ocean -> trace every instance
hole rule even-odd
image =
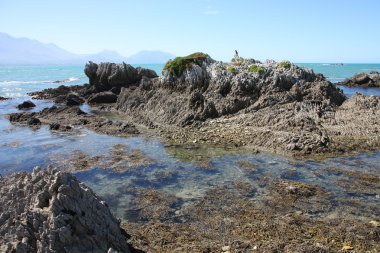
[[[105,199],[118,218],[129,221],[137,220],[140,208],[131,200],[135,197],[128,193],[128,189],[153,189],[162,193],[175,195],[184,203],[175,207],[178,212],[203,196],[208,190],[221,186],[230,186],[237,182],[243,182],[260,187],[255,195],[256,200],[265,199],[269,191],[268,186],[260,186],[263,178],[280,179],[291,175],[292,180],[321,186],[333,196],[333,210],[314,214],[315,216],[348,217],[371,220],[377,217],[373,210],[379,203],[378,195],[355,195],[344,191],[336,184],[337,180],[353,180],[344,174],[331,174],[323,168],[337,168],[350,171],[370,172],[380,176],[379,162],[380,152],[359,154],[349,157],[338,157],[321,161],[297,161],[280,156],[263,152],[253,154],[241,149],[201,146],[196,148],[163,145],[156,137],[140,136],[125,138],[99,134],[84,128],[65,133],[51,131],[44,125],[37,129],[9,124],[6,114],[18,111],[16,105],[29,98],[26,93],[64,84],[69,85],[83,84],[89,82],[83,71],[83,66],[0,66],[0,96],[15,98],[0,102],[0,176],[19,171],[30,171],[37,165],[44,167],[51,164],[61,169],[76,164],[77,160],[92,161],[103,158],[106,162],[113,159],[115,150],[125,147],[126,152],[138,152],[149,158],[150,163],[137,165],[123,172],[117,172],[103,165],[96,165],[85,171],[74,172],[75,176],[88,185],[100,196]],[[349,64],[341,66],[318,64],[300,64],[322,73],[332,81],[339,81],[358,72],[380,71],[380,64]],[[39,111],[48,106],[53,106],[51,101],[33,100],[37,106],[31,111]],[[366,95],[380,95],[379,89],[364,89]],[[163,68],[162,64],[142,66],[154,69],[159,74]],[[258,167],[254,170],[248,170],[242,165],[248,163]],[[350,95],[361,89],[345,89],[346,94]],[[355,201],[360,204],[350,205],[348,201]],[[86,107],[88,113],[97,113]],[[128,161],[116,161],[128,165]]]

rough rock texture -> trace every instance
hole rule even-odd
[[[117,100],[117,95],[112,92],[101,92],[93,94],[88,98],[88,103],[115,103]]]
[[[114,93],[118,94],[122,87],[128,87],[134,85],[140,81],[144,76],[150,78],[157,77],[157,74],[152,70],[141,68],[135,68],[128,64],[124,63],[120,64],[110,63],[105,63],[97,64],[90,61],[85,67],[84,72],[89,78],[89,83],[88,92],[95,93],[112,90]]]
[[[118,220],[113,216],[108,207],[93,191],[68,173],[57,172],[51,169],[43,171],[37,168],[31,174],[26,172],[14,174],[1,179],[0,184],[1,199],[0,212],[0,252],[111,252],[130,252],[127,242],[127,233],[120,228]]]
[[[281,62],[267,61],[264,65],[252,59],[236,59],[230,64],[215,61],[208,57],[201,63],[187,65],[180,76],[169,69],[164,69],[162,78],[142,79],[138,87],[123,88],[118,98],[117,109],[132,117],[136,121],[149,125],[159,126],[159,133],[174,143],[199,142],[253,146],[263,150],[273,151],[279,153],[292,153],[306,154],[331,152],[332,137],[321,123],[332,122],[331,118],[339,107],[346,99],[341,90],[337,88],[320,74],[316,74],[311,70],[299,67],[288,62]],[[370,131],[376,131],[375,126],[370,126]],[[355,137],[353,133],[349,131],[348,136]]]
[[[29,101],[24,101],[24,102],[18,105],[17,108],[21,110],[24,109],[28,109],[32,108],[36,106],[33,102]]]
[[[376,71],[372,71],[368,74],[369,73],[363,73],[357,74],[350,78],[345,79],[344,81],[336,83],[339,85],[342,85],[350,87],[380,87],[380,73]]]
[[[43,109],[41,112],[31,112],[13,113],[8,115],[10,122],[14,124],[35,125],[38,123],[38,125],[42,124],[49,125],[50,130],[61,131],[68,131],[76,129],[76,128],[85,127],[100,133],[121,136],[127,136],[140,133],[133,124],[125,121],[113,120],[109,120],[103,117],[88,114],[84,112],[77,106],[66,106],[60,107],[54,106],[52,107]],[[34,124],[30,123],[34,121]]]

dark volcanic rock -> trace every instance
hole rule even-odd
[[[66,97],[71,93],[83,93],[86,87],[87,86],[74,85],[76,86],[68,86],[62,85],[56,88],[51,88],[45,89],[41,91],[28,93],[28,95],[32,96],[35,99],[55,99],[55,102],[60,103],[65,103],[66,101]]]
[[[36,105],[32,102],[28,100],[29,101],[24,101],[23,103],[18,105],[17,108],[21,110],[22,109],[29,109],[35,107]]]
[[[111,213],[106,203],[99,198],[93,191],[70,174],[49,169],[44,171],[37,168],[31,173],[23,172],[14,174],[1,179],[0,188],[0,214],[0,252],[7,252],[126,252],[130,252],[127,242],[127,234],[120,226],[119,222]]]
[[[38,118],[32,117],[29,119],[28,118],[27,124],[31,126],[36,126],[41,125],[41,122]]]
[[[66,105],[69,106],[77,106],[82,104],[83,102],[84,104],[84,100],[77,95],[75,94],[68,94],[66,97]]]
[[[90,61],[85,67],[84,72],[89,78],[90,86],[89,84],[88,91],[90,93],[95,93],[104,91],[108,91],[112,89],[119,93],[122,87],[128,87],[136,84],[141,80],[143,76],[150,78],[157,77],[157,74],[152,70],[145,69],[141,68],[135,68],[128,64],[124,63],[120,64],[110,63],[105,63],[97,64]]]
[[[345,79],[343,82],[339,82],[336,84],[341,85],[342,85],[350,87],[380,87],[380,73],[376,71],[373,71],[368,74],[369,73],[362,73],[354,75],[352,78]]]
[[[115,103],[117,100],[117,95],[112,92],[100,92],[92,95],[88,98],[88,103]]]
[[[10,98],[0,96],[0,101],[9,100]]]

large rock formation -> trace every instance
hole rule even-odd
[[[93,191],[68,173],[57,172],[51,169],[43,171],[37,168],[31,174],[26,172],[18,173],[0,179],[0,252],[7,252],[116,252],[130,252],[127,242],[127,233],[120,228],[119,221],[112,215],[106,203],[99,198]]]
[[[265,64],[261,64],[253,60],[243,60],[232,65],[214,61],[207,54],[195,62],[185,63],[185,67],[181,68],[169,62],[163,72],[163,76],[155,79],[142,79],[139,88],[123,88],[117,103],[117,108],[121,111],[159,123],[183,126],[213,118],[237,113],[243,109],[253,111],[277,104],[284,104],[293,102],[310,101],[317,103],[323,103],[329,106],[341,105],[345,98],[341,91],[332,84],[324,79],[323,75],[317,75],[310,70],[301,68],[288,63],[283,66],[279,63],[270,61]]]
[[[369,73],[361,73],[357,74],[350,78],[345,79],[344,81],[336,83],[339,85],[342,85],[350,87],[380,87],[380,73],[376,71],[372,71],[368,74]]]
[[[152,70],[141,68],[135,68],[128,64],[124,63],[120,64],[110,63],[105,63],[97,64],[90,61],[85,67],[84,72],[89,77],[89,81],[88,92],[92,93],[96,93],[104,91],[108,91],[112,90],[114,93],[118,94],[122,87],[128,87],[136,84],[144,77],[150,78],[157,77],[157,74]]]

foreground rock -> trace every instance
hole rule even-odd
[[[36,105],[32,102],[28,100],[29,101],[25,101],[17,106],[18,109],[20,110],[25,109],[29,109],[35,107]]]
[[[368,74],[369,73],[363,73],[357,74],[350,78],[346,79],[342,82],[338,82],[337,84],[339,85],[343,85],[349,87],[380,87],[380,73],[376,71],[372,71]]]
[[[118,220],[113,216],[108,207],[94,192],[70,174],[58,172],[50,169],[46,171],[36,169],[30,174],[25,172],[11,175],[1,179],[0,186],[1,197],[0,214],[0,248],[1,252],[111,252],[130,252],[127,242],[127,233],[120,228]]]

